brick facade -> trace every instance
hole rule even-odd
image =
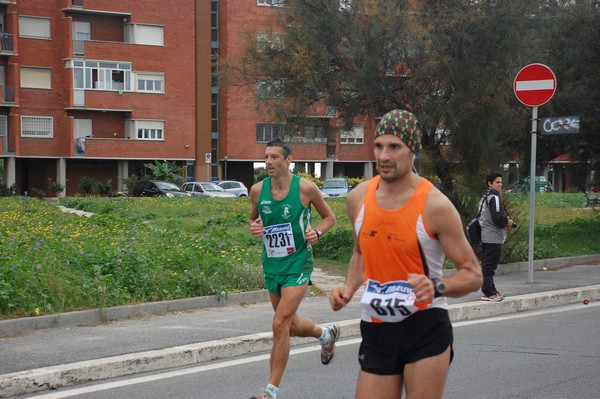
[[[138,0],[131,2],[116,0],[85,0],[77,2],[70,0],[16,0],[16,4],[0,5],[0,13],[5,15],[5,32],[14,35],[14,51],[0,53],[0,66],[4,66],[5,84],[16,88],[15,103],[8,104],[5,98],[0,106],[0,114],[8,118],[8,133],[0,139],[2,157],[16,157],[15,183],[21,192],[35,188],[49,191],[46,182],[63,179],[67,187],[67,196],[79,192],[76,182],[82,177],[98,177],[105,181],[111,177],[115,191],[125,175],[117,176],[119,162],[132,162],[126,170],[138,171],[141,163],[156,160],[174,160],[182,164],[195,159],[196,135],[196,41],[195,0],[178,0],[174,3],[161,0]],[[52,136],[30,137],[21,135],[22,116],[52,118]],[[39,17],[41,21],[49,21],[50,37],[34,37],[22,33],[19,16]],[[50,88],[23,87],[21,72],[26,67],[50,71]],[[162,92],[143,92],[138,90],[136,77],[139,72],[164,77]],[[163,123],[162,139],[152,140],[139,138],[134,123]],[[99,62],[96,67],[90,66],[85,70],[86,87],[79,89],[75,86],[75,62]],[[84,136],[76,131],[77,119],[91,121],[91,133]],[[77,26],[89,25],[89,36],[86,40],[73,36]],[[66,160],[66,176],[60,176],[58,164]],[[155,32],[162,30],[162,42],[147,31]],[[138,31],[145,28],[146,36]],[[130,87],[124,87],[129,78]],[[77,148],[79,142],[86,144]]]
[[[229,160],[261,162],[264,157],[265,142],[256,142],[256,125],[260,123],[286,123],[286,121],[276,121],[268,114],[257,110],[256,91],[254,87],[229,86],[220,88],[221,99],[220,142],[221,161],[226,154]],[[235,58],[242,54],[248,40],[256,40],[256,32],[278,29],[272,27],[276,19],[274,15],[278,8],[258,5],[256,0],[221,0],[220,5],[220,54],[223,59]],[[373,159],[372,133],[375,123],[364,120],[357,120],[356,125],[364,126],[365,144],[339,144],[339,128],[341,121],[334,119],[324,119],[329,123],[330,135],[330,147],[336,149],[328,154],[327,143],[301,143],[291,139],[295,160],[312,163],[320,163],[333,162],[338,165],[334,168],[338,171],[356,174],[355,170],[361,170],[358,174],[362,176],[363,168],[352,168],[351,172],[341,164],[349,162],[368,163]],[[315,116],[325,117],[325,106]]]

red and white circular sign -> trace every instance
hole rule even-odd
[[[515,78],[513,86],[515,94],[519,101],[525,105],[533,107],[541,106],[550,100],[553,96],[556,90],[556,78],[552,70],[544,64],[534,63],[526,66],[519,71]]]

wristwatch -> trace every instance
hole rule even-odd
[[[316,230],[317,238],[319,241],[323,235],[323,232],[320,230]]]
[[[443,296],[445,293],[446,288],[445,285],[440,279],[436,278],[430,278],[434,285],[434,290],[435,292],[434,297],[437,298]]]

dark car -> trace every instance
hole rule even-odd
[[[166,181],[155,180],[146,181],[138,182],[134,188],[133,193],[134,196],[142,196],[151,197],[156,196],[179,197],[190,197],[190,194],[180,189],[176,184]]]

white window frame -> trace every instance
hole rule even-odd
[[[53,138],[53,117],[35,116],[21,116],[21,137],[40,138]]]
[[[132,83],[134,79],[131,64],[126,62],[86,60],[72,60],[69,64],[73,70],[73,87],[76,89],[114,91],[132,91]],[[121,75],[123,81],[119,82],[112,79],[116,74]]]
[[[285,124],[267,123],[260,123],[256,125],[256,142],[268,142],[276,138],[282,138],[284,134],[285,130]]]
[[[20,66],[20,88],[46,89],[52,89],[52,70],[49,68],[32,67]]]
[[[285,0],[257,0],[257,5],[261,6],[278,7],[285,7]]]
[[[135,91],[139,92],[158,93],[164,93],[164,74],[148,73],[136,73]],[[160,89],[156,89],[157,84],[160,84]],[[140,84],[142,84],[144,88],[140,88]]]
[[[348,131],[343,131],[345,130],[340,131],[340,144],[364,144],[364,127],[360,126],[354,126]]]
[[[129,138],[134,140],[157,141],[164,141],[165,135],[164,127],[165,125],[164,121],[160,120],[130,120],[126,126],[127,134]]]
[[[19,37],[38,38],[51,39],[51,23],[50,18],[37,17],[29,16],[19,16]]]

